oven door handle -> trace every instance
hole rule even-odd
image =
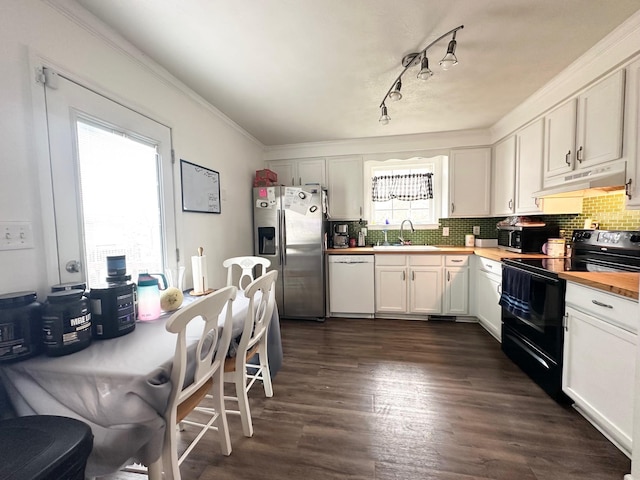
[[[505,265],[504,268],[507,269],[511,269],[528,274],[535,278],[540,279],[548,283],[552,284],[556,284],[560,283],[560,280],[556,278],[547,277],[543,275],[539,274],[515,267]]]

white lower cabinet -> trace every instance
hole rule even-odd
[[[467,315],[469,311],[468,293],[469,291],[469,270],[468,265],[469,259],[469,255],[447,255],[445,258],[444,283],[444,307],[442,313],[446,315]]]
[[[375,256],[376,267],[375,268],[376,312],[394,314],[439,314],[442,310],[442,290],[443,286],[442,275],[442,255],[394,255],[385,254]]]
[[[575,403],[574,407],[627,455],[631,455],[637,334],[636,325],[638,303],[622,297],[568,282],[566,297],[566,326],[563,358],[563,390]]]
[[[498,303],[501,295],[501,276],[502,266],[500,262],[481,257],[477,257],[477,268],[475,271],[475,287],[476,315],[481,325],[492,335],[499,341],[501,341],[501,307]]]
[[[376,312],[383,314],[416,315],[467,315],[469,308],[468,296],[469,280],[468,255],[406,255],[384,254],[375,256],[375,270]]]

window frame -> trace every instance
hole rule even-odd
[[[372,199],[372,190],[371,179],[375,174],[376,169],[399,169],[424,168],[425,164],[433,164],[433,174],[432,181],[434,196],[431,210],[432,214],[431,223],[420,223],[414,222],[414,228],[427,230],[432,229],[438,229],[440,225],[439,220],[442,216],[443,206],[447,204],[444,200],[447,194],[448,186],[446,167],[448,160],[448,154],[443,152],[408,152],[402,155],[391,154],[371,156],[364,159],[363,167],[364,175],[363,181],[364,201],[364,217],[368,222],[367,227],[372,230],[399,229],[401,223],[379,224],[375,223],[373,217],[374,207]]]

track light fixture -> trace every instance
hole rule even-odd
[[[427,50],[447,36],[452,35],[452,37],[448,44],[447,51],[445,55],[439,63],[442,69],[446,71],[458,63],[457,57],[455,55],[456,45],[457,47],[456,35],[457,31],[463,29],[464,25],[460,25],[439,37],[428,45],[422,51],[415,53],[411,53],[405,56],[402,61],[403,69],[386,93],[380,105],[381,111],[380,123],[384,125],[388,124],[391,118],[390,117],[385,103],[387,99],[394,101],[399,101],[402,97],[401,91],[402,83],[402,77],[409,67],[420,65],[420,70],[416,77],[422,80],[428,80],[433,74],[429,67],[429,63],[427,55]]]
[[[388,124],[390,120],[390,118],[387,112],[387,108],[384,102],[381,106],[381,116],[379,120],[380,123],[384,125]]]

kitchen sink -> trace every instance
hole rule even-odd
[[[435,246],[427,245],[402,245],[398,244],[396,245],[377,245],[373,246],[373,250],[400,251],[436,251],[441,249]]]

